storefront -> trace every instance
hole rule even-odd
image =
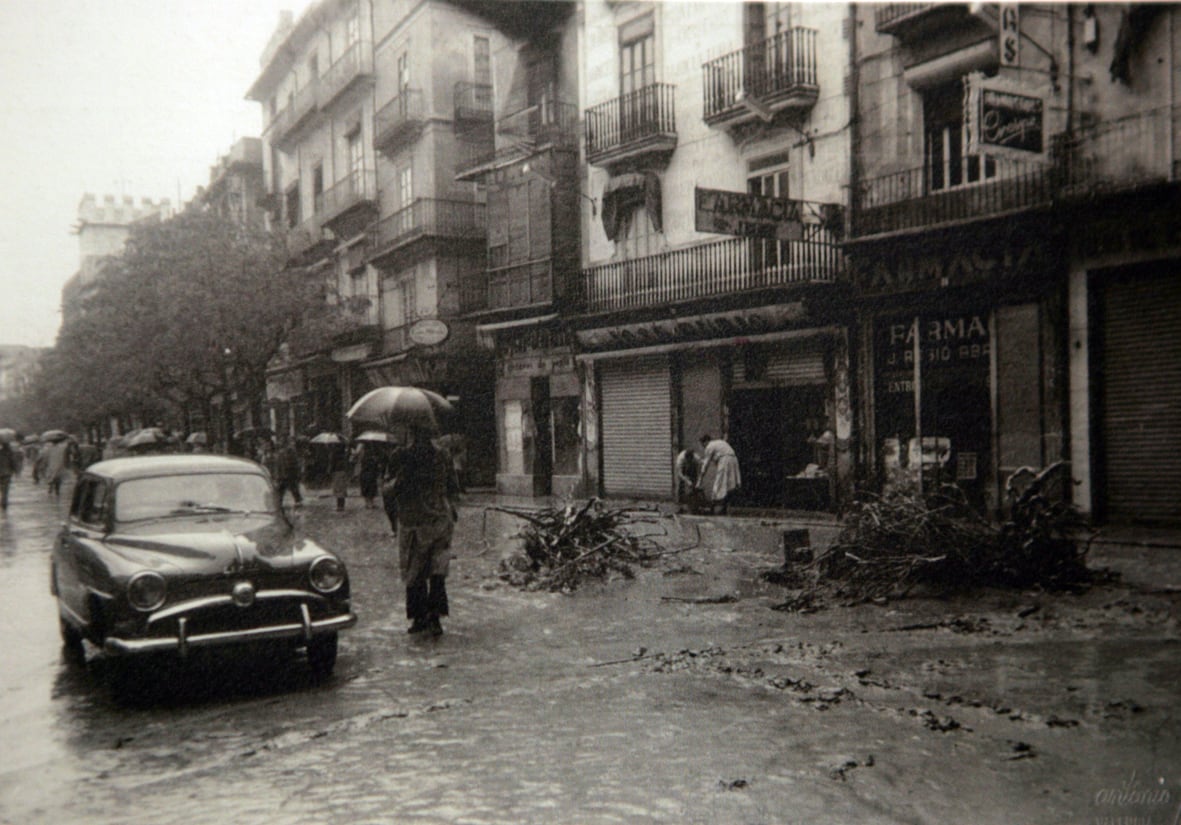
[[[1181,191],[1170,189],[1151,198],[1114,198],[1101,206],[1087,205],[1072,222],[1075,259],[1071,279],[1071,327],[1070,370],[1073,393],[1086,402],[1072,406],[1072,458],[1081,481],[1077,490],[1080,506],[1091,511],[1098,523],[1181,525]]]
[[[878,489],[901,485],[930,490],[953,483],[983,512],[996,512],[1003,503],[1003,484],[1010,474],[1024,465],[1038,469],[1064,457],[1065,409],[1065,308],[1062,300],[1066,266],[1047,226],[1009,225],[926,233],[920,238],[855,244],[849,253],[861,300],[861,335],[863,346],[864,450],[873,471],[867,481]]]
[[[593,417],[597,425],[585,437],[587,466],[599,475],[589,483],[608,497],[670,499],[676,498],[675,457],[684,448],[699,450],[702,435],[726,438],[738,456],[743,484],[730,503],[743,508],[831,511],[847,493],[851,475],[849,447],[852,424],[847,338],[842,326],[782,328],[801,317],[801,304],[756,307],[733,312],[680,318],[673,324],[662,322],[579,331],[581,343],[590,350],[577,356],[585,365],[584,417]],[[630,349],[602,349],[601,344],[619,340],[663,342]],[[674,340],[678,333],[690,340]]]

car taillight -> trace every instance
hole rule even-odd
[[[340,588],[345,578],[345,570],[340,561],[330,556],[324,556],[315,560],[312,564],[309,571],[309,579],[313,588],[321,593],[330,593]]]
[[[148,571],[135,574],[128,583],[127,588],[128,601],[135,609],[145,612],[150,612],[162,606],[165,600],[167,588],[165,579],[158,573]]]

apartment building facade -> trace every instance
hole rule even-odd
[[[674,498],[674,457],[704,434],[726,437],[738,454],[744,484],[734,503],[751,507],[827,511],[849,499],[853,478],[850,314],[841,246],[850,154],[847,79],[850,54],[848,7],[839,4],[585,2],[582,89],[585,162],[582,172],[583,263],[578,311],[571,319],[582,386],[582,438],[586,488],[609,496]]]
[[[445,2],[370,3],[366,0],[321,0],[297,19],[283,18],[262,59],[263,70],[247,96],[263,104],[266,116],[264,161],[274,220],[289,233],[291,264],[329,282],[336,297],[364,308],[357,324],[336,336],[330,349],[314,353],[291,353],[272,370],[269,392],[278,430],[302,434],[310,428],[345,429],[344,410],[368,389],[387,384],[412,384],[436,390],[456,401],[473,451],[472,468],[492,467],[491,380],[489,357],[475,346],[474,324],[459,317],[459,283],[468,271],[482,269],[485,233],[483,196],[476,183],[456,181],[455,164],[467,148],[461,138],[469,119],[485,117],[466,103],[484,100],[473,88],[478,72],[485,71],[496,33],[484,20]]]
[[[1181,404],[1176,355],[1181,342],[1181,308],[1174,274],[1177,259],[1176,10],[1170,7],[1044,4],[921,4],[856,5],[857,74],[848,256],[857,299],[860,373],[859,448],[870,483],[885,485],[896,479],[954,483],[982,508],[995,512],[1004,505],[1004,482],[1015,469],[1069,461],[1073,501],[1100,520],[1179,520]]]
[[[485,267],[464,282],[460,298],[463,312],[475,321],[479,342],[494,358],[495,478],[498,491],[516,495],[585,494],[580,433],[581,385],[574,360],[575,344],[566,322],[579,300],[580,242],[579,119],[579,16],[575,3],[507,3],[461,2],[457,4],[482,14],[503,36],[494,44],[489,92],[493,119],[467,131],[474,149],[457,172],[461,181],[477,181],[486,192],[488,225]]]

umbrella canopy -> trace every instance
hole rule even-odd
[[[64,431],[59,429],[52,429],[46,431],[41,434],[41,440],[44,441],[55,442],[65,440],[69,438],[69,434]]]
[[[27,445],[32,444],[36,444],[40,442],[40,437],[34,434],[32,434],[25,437],[22,443]]]
[[[379,425],[385,431],[397,426],[419,427],[438,432],[453,412],[453,407],[445,398],[433,392],[416,387],[388,386],[372,390],[357,401],[346,414],[350,421]]]
[[[8,443],[16,439],[16,431],[10,428],[0,428],[0,443]]]
[[[200,444],[202,445],[207,444],[207,436],[205,432],[198,431],[190,434],[186,439],[186,443],[191,444]]]
[[[393,437],[389,433],[371,430],[364,432],[355,439],[360,442],[371,442],[390,443],[394,441]]]
[[[311,439],[311,443],[316,444],[340,444],[344,443],[344,439],[336,433],[330,432],[322,432]]]
[[[158,428],[151,427],[145,428],[129,436],[125,444],[128,447],[138,447],[157,444],[165,442],[167,439],[162,430]]]

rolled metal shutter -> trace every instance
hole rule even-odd
[[[1108,522],[1181,523],[1181,310],[1181,273],[1121,278],[1108,284],[1103,293],[1102,417],[1105,506]]]
[[[604,494],[611,496],[668,498],[672,495],[671,406],[669,363],[665,357],[652,357],[621,362],[607,360],[600,366],[601,438]]]

